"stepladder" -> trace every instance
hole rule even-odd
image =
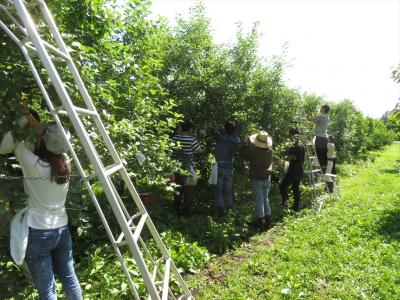
[[[304,141],[303,141],[306,146],[306,164],[307,168],[306,173],[308,175],[309,181],[311,187],[312,203],[317,213],[320,214],[325,200],[327,200],[333,193],[338,199],[339,195],[339,190],[337,178],[336,174],[331,174],[332,169],[332,165],[329,164],[330,168],[322,168],[319,161],[316,153],[315,142],[315,137],[312,136],[311,133],[306,131],[304,135]]]
[[[1,17],[0,27],[16,44],[22,53],[40,90],[54,121],[62,130],[75,166],[80,175],[118,259],[134,299],[194,299],[154,225],[131,179],[127,170],[116,149],[83,81],[49,9],[43,0],[30,1],[18,0],[0,2]],[[130,202],[128,205],[116,187],[117,180],[122,180],[130,195]],[[132,275],[132,266],[139,271],[146,292],[139,292],[137,283]],[[67,136],[66,123],[73,131],[74,141],[82,151],[78,152]],[[94,190],[93,185],[100,186],[107,201],[100,201],[99,194]],[[44,23],[52,39],[45,41],[41,32]],[[56,93],[57,99],[49,96],[48,81]],[[105,209],[112,211],[113,220],[105,213]],[[37,24],[39,18],[41,22],[40,30]],[[76,91],[73,98],[70,90]],[[39,72],[38,68],[44,69],[46,72]],[[128,263],[133,259],[134,266]],[[105,149],[99,149],[99,144]],[[32,59],[33,55],[39,59]],[[34,7],[35,14],[31,13]],[[64,80],[68,77],[69,81]]]

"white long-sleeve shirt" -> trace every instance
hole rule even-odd
[[[32,179],[24,179],[24,184],[25,192],[28,197],[28,209],[27,222],[28,226],[37,229],[55,229],[67,225],[68,220],[65,208],[65,204],[69,186],[68,182],[60,184],[50,180],[51,168],[49,163],[43,161],[28,148],[24,141],[15,143],[11,133],[7,133],[0,144],[0,154],[11,152],[10,149],[14,150],[16,157],[22,168],[24,178],[34,178]]]

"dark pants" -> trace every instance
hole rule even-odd
[[[192,204],[193,200],[193,196],[194,186],[192,185],[185,185],[185,180],[186,176],[180,173],[175,173],[175,183],[180,186],[177,188],[178,192],[175,196],[173,205],[175,210],[178,214],[185,215],[189,214]]]
[[[315,141],[315,149],[316,153],[321,169],[324,173],[325,168],[326,170],[327,162],[327,149],[328,139],[329,138],[325,137],[316,136]]]
[[[218,207],[222,209],[228,209],[232,208],[233,204],[233,163],[219,163],[218,166],[217,184],[215,188],[215,196]]]
[[[282,199],[282,205],[287,207],[289,198],[288,192],[288,188],[291,186],[293,194],[294,199],[294,203],[293,208],[295,211],[299,211],[301,206],[300,199],[301,196],[300,191],[300,185],[302,177],[303,176],[291,176],[287,174],[283,179],[279,186],[280,191]]]

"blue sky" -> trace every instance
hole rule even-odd
[[[400,1],[396,0],[365,1],[357,0],[311,0],[307,1],[271,0],[255,1],[209,0],[202,2],[206,5],[207,16],[210,17],[215,41],[219,43],[230,43],[234,41],[238,21],[241,22],[244,29],[249,30],[254,22],[258,21],[261,35],[259,50],[259,56],[266,57],[281,53],[284,44],[288,45],[288,59],[292,66],[286,70],[285,79],[288,85],[301,91],[321,95],[332,101],[339,101],[346,98],[350,98],[364,114],[374,117],[380,117],[384,112],[393,108],[400,97],[400,85],[394,83],[390,77],[392,68],[400,63]],[[172,25],[177,14],[187,16],[189,9],[197,2],[190,0],[154,0],[151,9],[154,16],[161,15],[166,16]]]

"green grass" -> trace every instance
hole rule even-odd
[[[196,299],[400,299],[400,144],[394,144],[378,154],[374,162],[364,162],[352,170],[353,176],[341,178],[341,199],[328,203],[319,217],[309,209],[296,216],[289,216],[267,233],[255,236],[249,242],[231,253],[214,260],[203,272],[189,279],[189,285],[195,289]]]

